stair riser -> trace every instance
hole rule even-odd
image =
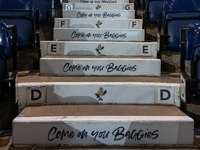
[[[157,57],[157,43],[155,42],[148,43],[148,42],[141,43],[135,42],[108,42],[66,42],[46,41],[48,42],[42,41],[41,44],[42,57],[48,55],[76,55],[105,56],[150,56]]]
[[[90,83],[86,82],[78,83],[80,82],[72,83],[67,83],[53,82],[51,83],[22,83],[18,84],[18,97],[19,101],[20,111],[27,105],[35,105],[54,104],[89,104],[87,103],[94,104],[155,104],[174,105],[180,108],[179,93],[179,84],[148,83],[132,82],[122,83],[121,82],[111,83],[108,82],[104,83],[94,82]],[[103,89],[103,94],[100,95],[99,92],[100,87],[104,88]]]
[[[101,10],[120,10],[118,11],[123,10],[134,10],[134,4],[132,3],[128,4],[128,3],[108,4],[104,3],[100,4],[93,4],[91,3],[87,4],[79,3],[73,4],[67,3],[63,3],[62,11],[63,10],[98,10],[96,11]]]
[[[111,11],[93,11],[87,10],[89,11],[79,10],[80,11],[72,10],[63,10],[62,12],[63,18],[88,18],[105,19],[135,19],[135,12],[134,10],[124,11],[119,11],[115,10]]]
[[[58,28],[54,28],[54,40],[57,41],[123,41],[140,41],[140,42],[144,41],[144,30],[140,29],[136,29],[118,30],[106,30],[100,29],[102,30],[90,29],[76,29]]]
[[[111,4],[118,3],[129,3],[129,0],[67,0],[68,3],[107,3],[105,4],[113,3]]]
[[[86,59],[88,58],[84,59],[79,58],[75,59],[65,58],[41,58],[40,61],[40,71],[41,75],[46,75],[67,76],[88,76],[92,75],[101,76],[136,76],[140,75],[147,76],[160,76],[160,60],[156,59],[117,59],[119,58],[113,59]]]
[[[55,21],[54,28],[95,28],[100,29],[98,28],[105,29],[142,29],[142,20],[140,19],[129,19],[119,20],[109,19],[111,20],[105,19],[100,19],[102,20],[94,19],[75,19],[59,18],[55,18]]]
[[[123,145],[135,145],[146,144],[166,145],[176,144],[174,145],[183,144],[193,144],[193,120],[186,116],[143,116],[81,116],[72,117],[60,116],[53,117],[30,117],[32,118],[20,117],[16,118],[13,123],[13,145],[58,145],[62,144],[69,145]]]

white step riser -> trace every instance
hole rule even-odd
[[[179,89],[180,85],[178,84],[149,83],[133,82],[122,83],[122,82],[109,83],[109,82],[104,83],[94,82],[90,83],[86,82],[66,83],[55,82],[47,83],[46,82],[42,83],[18,83],[18,93],[17,97],[19,100],[19,113],[26,105],[33,105],[56,104],[114,104],[155,104],[174,105],[180,108],[179,93]],[[103,88],[102,92],[105,94],[99,95],[99,87]]]
[[[13,145],[58,145],[62,144],[67,145],[80,145],[78,146],[87,145],[138,145],[142,144],[151,145],[153,144],[158,145],[176,145],[183,144],[185,145],[193,143],[193,120],[186,116],[121,116],[81,116],[77,117],[56,116],[54,117],[19,117],[14,120],[13,125]]]
[[[90,10],[86,11],[82,10],[77,11],[75,10],[63,10],[62,12],[63,18],[81,18],[79,19],[85,18],[90,19],[88,18],[95,19],[135,19],[135,12],[134,10],[124,11],[113,10],[111,11],[94,11]]]
[[[92,75],[99,76],[139,76],[137,75],[146,76],[160,76],[160,60],[158,59],[123,59],[117,58],[109,59],[97,58],[99,59],[93,58],[81,58],[49,58],[41,58],[40,61],[40,71],[41,75],[45,75],[66,76],[88,76]]]
[[[107,3],[105,4],[113,3],[111,4],[118,3],[129,3],[129,0],[68,0],[65,2],[70,3]]]
[[[62,10],[98,10],[96,11],[101,10],[120,10],[118,11],[123,10],[134,10],[134,4],[132,3],[128,4],[126,3],[110,4],[104,4],[106,3],[98,4],[90,4],[92,3],[88,4],[79,3],[73,4],[67,3],[63,3]]]
[[[78,55],[103,56],[150,56],[157,57],[157,43],[155,42],[145,42],[141,43],[137,42],[70,42],[48,41],[44,41],[39,44],[41,45],[42,57],[43,57],[47,55],[64,55],[68,56],[73,55]]]
[[[143,42],[145,37],[144,36],[144,30],[142,29],[140,29],[114,30],[109,29],[111,30],[98,29],[100,30],[94,29],[77,29],[59,28],[54,28],[54,40],[57,41],[117,41],[126,42],[124,41],[131,42],[138,41]]]
[[[105,29],[142,29],[142,19],[125,19],[121,20],[117,19],[116,20],[112,19],[100,19],[102,20],[96,19],[77,19],[59,18],[55,18],[55,21],[54,28],[95,28],[100,29],[98,28]]]

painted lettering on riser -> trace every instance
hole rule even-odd
[[[57,45],[55,44],[51,44],[51,52],[57,52]]]
[[[132,23],[132,28],[134,28],[137,24],[136,20],[135,22],[134,20]]]
[[[119,38],[124,39],[126,38],[126,33],[112,33],[108,31],[106,31],[106,32],[102,34],[103,33],[96,33],[90,34],[92,33],[78,32],[74,31],[71,33],[71,37],[72,39],[77,38],[85,38],[85,37],[89,38],[93,37],[95,40],[95,38],[97,39],[103,37],[105,39],[121,39]]]
[[[65,26],[65,21],[61,21],[61,27]]]
[[[117,3],[117,0],[80,0],[80,3]]]
[[[170,91],[169,91],[165,89],[161,89],[160,92],[160,100],[169,100],[171,98],[171,94]],[[165,96],[164,97],[164,95],[165,95]]]
[[[125,8],[126,10],[130,10],[130,5],[126,5]]]
[[[118,141],[125,139],[133,140],[136,141],[140,141],[144,139],[154,140],[158,138],[159,136],[159,130],[140,129],[136,129],[128,130],[124,127],[122,126],[120,126],[113,130],[101,130],[103,131],[93,130],[91,133],[85,129],[82,130],[84,131],[80,131],[76,133],[75,131],[70,131],[66,129],[64,129],[58,130],[58,128],[54,126],[48,131],[47,137],[48,141],[60,140],[61,141],[67,139],[71,139],[75,138],[86,139],[89,137],[93,137],[93,139],[94,141],[99,140],[105,140],[111,137],[115,142]]]
[[[32,90],[31,91],[31,100],[34,101],[39,100],[42,96],[42,92],[40,90],[36,89]]]
[[[127,72],[127,71],[131,72],[135,72],[137,69],[137,65],[129,65],[131,64],[125,65],[115,65],[114,63],[110,63],[106,65],[97,65],[99,66],[93,65],[91,66],[88,64],[84,66],[78,65],[73,65],[67,62],[63,67],[63,72],[67,72],[82,71],[88,71],[92,69],[93,72],[100,71],[104,71],[105,69],[107,73],[114,72],[112,71],[123,72]]]
[[[148,54],[149,53],[148,50],[148,46],[143,46],[143,54]]]
[[[87,14],[83,12],[82,14],[82,12],[78,12],[76,15],[76,18],[84,18],[88,17],[101,18],[99,17],[106,18],[120,18],[121,17],[121,13],[110,13],[106,12],[102,13],[93,13]]]

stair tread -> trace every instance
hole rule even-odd
[[[19,117],[36,117],[55,116],[186,116],[181,110],[174,106],[170,106],[150,105],[47,105],[45,106],[29,106],[24,109],[18,116]]]
[[[35,73],[23,72],[19,72],[18,83],[38,82],[152,82],[171,83],[179,83],[180,81],[180,77],[179,73],[173,74],[163,74],[159,77],[154,77],[136,76],[126,76],[122,77],[116,76],[65,76],[61,77],[57,76],[40,76],[39,74]]]

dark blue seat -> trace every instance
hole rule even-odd
[[[62,5],[62,0],[54,0],[54,4],[57,5]]]
[[[145,16],[144,14],[145,21],[149,22],[153,24],[157,24],[159,19],[159,17],[158,13],[163,11],[163,8],[164,0],[145,0],[143,5],[146,5],[144,6],[145,12],[144,10]]]
[[[181,73],[180,82],[180,96],[182,105],[185,107],[185,104],[190,103],[196,103],[200,104],[200,45],[199,34],[200,28],[199,23],[191,23],[193,24],[186,25],[182,25],[180,28],[180,50],[181,54],[180,65],[180,75]],[[191,69],[190,71],[191,75],[189,76],[185,69],[185,60],[190,60],[191,65]]]
[[[186,37],[185,52],[185,59],[187,60],[191,60],[192,58],[192,56],[193,50],[195,46],[200,44],[200,23],[193,23],[189,25],[193,26],[193,28],[186,31]]]
[[[33,0],[34,5],[35,9],[39,9],[40,13],[40,14],[39,16],[41,21],[52,21],[54,17],[55,14],[54,9],[54,0]]]
[[[198,0],[165,0],[164,4],[163,17],[162,21],[163,27],[163,33],[164,39],[161,40],[164,41],[164,45],[167,49],[176,50],[180,51],[180,26],[183,25],[188,25],[191,23],[195,23],[199,21],[200,21],[200,1]]]
[[[4,92],[3,89],[4,91],[4,85],[6,85],[2,82],[5,81],[7,79],[8,79],[9,66],[8,64],[11,57],[11,42],[9,34],[5,24],[1,22],[0,23],[0,40],[1,38],[0,43],[0,82],[1,80],[0,85],[0,97],[1,99]]]
[[[0,22],[4,22],[8,25],[16,25],[17,27],[17,37],[18,47],[31,47],[35,43],[35,39],[33,35],[35,32],[35,10],[33,6],[33,1],[31,0],[0,0]]]

